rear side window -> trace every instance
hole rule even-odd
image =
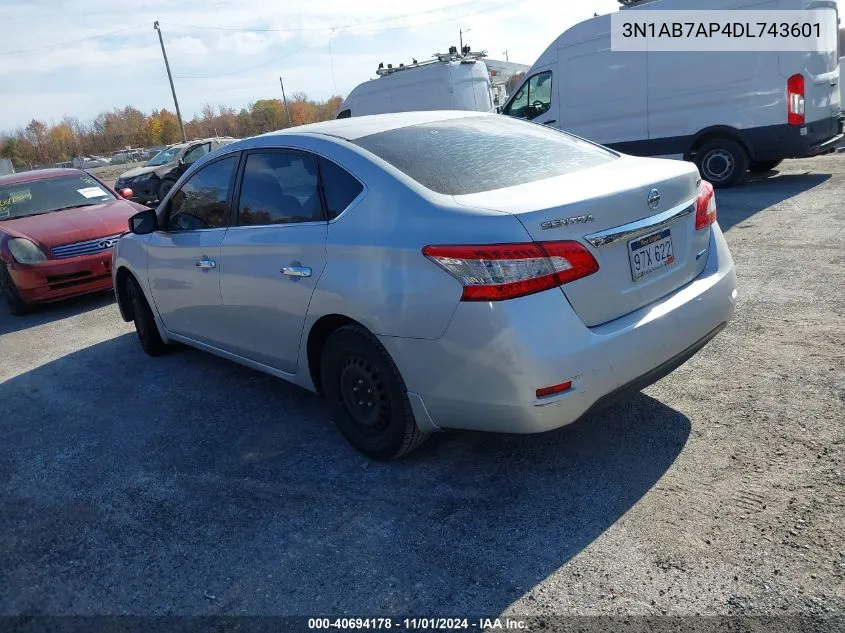
[[[293,152],[257,152],[248,154],[244,171],[238,209],[238,226],[247,226],[283,224],[324,220],[318,189],[317,163],[314,156]]]
[[[389,163],[428,189],[441,194],[461,195],[493,190],[541,180],[581,170],[615,160],[617,155],[599,146],[547,127],[502,116],[485,116],[460,118],[399,128],[358,138],[351,141]]]
[[[320,159],[320,169],[329,220],[333,219],[343,212],[363,190],[363,186],[356,178],[334,163],[325,159]]]

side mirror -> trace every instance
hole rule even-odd
[[[132,198],[134,195],[134,191],[130,188],[123,188],[118,191],[118,194],[123,198],[128,200]]]
[[[143,235],[153,233],[157,227],[157,217],[154,209],[146,209],[137,213],[129,218],[129,231],[134,234]]]

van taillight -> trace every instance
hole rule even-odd
[[[787,90],[788,104],[788,124],[796,126],[800,126],[805,124],[805,80],[803,74],[798,74],[791,76],[788,80]]]
[[[717,218],[717,211],[714,188],[708,181],[702,180],[699,189],[696,205],[696,211],[695,226],[696,230],[700,230],[709,226],[715,222]]]

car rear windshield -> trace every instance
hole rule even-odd
[[[441,194],[460,195],[493,190],[541,180],[588,168],[614,160],[617,155],[598,146],[550,128],[502,116],[485,116],[454,119],[408,126],[357,138],[351,141],[389,163],[428,189]]]
[[[70,208],[94,205],[113,200],[115,196],[93,178],[82,174],[78,176],[64,176],[5,185],[0,185],[0,221],[52,212]]]

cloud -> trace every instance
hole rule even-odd
[[[7,1],[0,4],[0,21],[5,27],[0,49],[0,83],[3,87],[4,106],[0,111],[0,130],[14,128],[34,117],[58,120],[66,113],[86,120],[105,110],[130,104],[145,110],[173,105],[152,20],[160,21],[184,114],[199,111],[204,103],[223,103],[237,107],[260,98],[279,96],[278,77],[284,75],[287,92],[304,92],[316,98],[326,98],[337,91],[344,95],[359,83],[373,77],[377,64],[423,59],[458,43],[458,29],[470,29],[464,41],[501,59],[506,49],[511,60],[531,64],[563,29],[595,12],[606,13],[618,7],[616,0],[546,3],[540,12],[528,1],[504,5],[508,0],[435,0],[422,4],[414,0],[287,0],[135,0],[131,3],[111,0],[66,0],[60,13],[52,9],[52,0]],[[75,43],[50,50],[9,55],[3,52],[57,45],[70,41]],[[245,27],[253,31],[229,30]]]

